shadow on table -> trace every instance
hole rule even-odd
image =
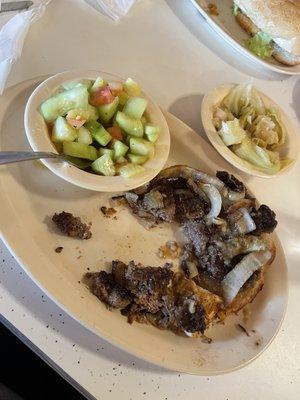
[[[99,357],[109,360],[119,366],[123,365],[134,370],[149,371],[160,375],[165,374],[171,374],[172,372],[137,358],[105,341],[78,323],[60,308],[49,298],[45,300],[46,296],[36,284],[26,275],[17,262],[13,261],[13,267],[10,267],[9,273],[2,274],[1,285],[7,289],[16,299],[16,303],[20,303],[28,309],[28,313],[35,315],[35,318],[41,321],[48,327],[49,331],[53,330],[64,336],[70,342],[70,346],[73,345],[75,364],[80,357],[80,353],[77,353],[77,346],[94,354],[99,354]],[[27,292],[31,292],[32,296],[29,302],[23,294]]]
[[[294,88],[292,95],[292,105],[295,112],[297,116],[299,123],[300,121],[300,80],[298,80],[295,85]]]
[[[266,69],[264,70],[253,62],[250,61],[218,36],[217,34],[193,5],[190,0],[166,0],[166,3],[181,22],[203,45],[207,47],[228,64],[234,68],[239,70],[244,73],[260,79],[277,80],[287,79],[288,76],[270,71]],[[238,58],[238,65],[237,62],[237,56]]]
[[[201,106],[203,98],[204,98],[204,94],[193,94],[179,98],[169,106],[168,111],[171,113],[190,127],[196,132],[205,140],[209,143],[209,142],[204,131],[203,125],[201,119]],[[195,109],[195,104],[197,106]]]

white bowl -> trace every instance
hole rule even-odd
[[[54,159],[45,159],[41,160],[51,171],[68,182],[87,189],[104,192],[125,191],[138,187],[146,183],[155,177],[164,166],[168,158],[170,147],[170,136],[167,123],[159,107],[147,94],[143,93],[143,95],[148,101],[147,112],[152,123],[160,126],[161,130],[159,138],[155,145],[155,156],[144,164],[145,171],[131,178],[126,179],[120,176],[109,177],[93,174],[77,168],[66,162],[61,162]],[[100,76],[111,82],[124,82],[122,78],[100,71],[76,70],[59,73],[49,78],[42,82],[32,93],[27,103],[25,110],[24,121],[27,138],[33,150],[36,151],[58,152],[50,139],[45,121],[39,111],[41,103],[52,95],[58,88],[62,84],[68,81],[85,78],[91,79],[95,79]]]
[[[287,172],[294,164],[298,156],[299,140],[296,132],[289,118],[281,108],[262,92],[258,91],[266,107],[276,109],[280,116],[282,123],[285,127],[286,131],[286,141],[279,151],[280,156],[283,158],[288,158],[292,160],[287,166],[283,167],[280,171],[275,174],[268,174],[261,171],[253,165],[234,154],[225,144],[219,135],[213,123],[213,116],[216,106],[218,106],[229,92],[235,85],[232,84],[228,85],[222,85],[217,87],[207,94],[205,96],[202,102],[201,111],[201,116],[204,129],[209,140],[216,150],[231,164],[242,171],[251,175],[264,178],[272,178]]]

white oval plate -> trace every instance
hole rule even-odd
[[[300,65],[292,66],[286,66],[278,62],[272,57],[267,60],[263,60],[250,51],[245,46],[245,41],[250,37],[237,23],[232,13],[232,8],[233,0],[214,0],[213,2],[208,0],[190,0],[207,22],[215,31],[218,35],[234,48],[242,55],[254,62],[273,71],[289,75],[300,75]],[[207,10],[210,3],[216,4],[220,15],[217,16],[213,16],[209,14]]]
[[[282,122],[286,129],[286,142],[279,151],[280,156],[283,158],[290,158],[292,161],[277,173],[272,175],[265,173],[257,169],[250,163],[235,155],[224,143],[213,124],[212,120],[215,107],[218,106],[229,92],[235,85],[222,85],[217,87],[207,94],[205,96],[202,102],[201,109],[201,115],[203,126],[207,136],[211,143],[218,152],[222,156],[235,167],[248,174],[264,178],[273,178],[283,174],[290,170],[297,160],[299,153],[299,141],[298,136],[290,120],[282,109],[272,100],[262,92],[258,91],[266,107],[277,110]]]
[[[66,162],[62,162],[52,159],[45,159],[41,160],[52,172],[65,180],[83,188],[103,192],[120,191],[124,191],[138,187],[146,183],[155,177],[165,165],[168,157],[170,146],[170,139],[169,130],[165,119],[159,107],[147,94],[143,93],[143,95],[148,101],[147,112],[150,118],[151,122],[161,127],[159,138],[155,145],[155,153],[153,157],[144,164],[145,171],[131,178],[127,179],[120,176],[108,177],[90,173],[73,166]],[[46,124],[42,116],[39,111],[41,103],[47,99],[64,83],[74,80],[86,78],[89,79],[95,79],[99,76],[103,77],[105,80],[113,82],[124,82],[124,79],[101,71],[77,70],[67,71],[55,75],[45,80],[34,90],[29,99],[25,108],[24,121],[27,138],[33,150],[38,151],[45,151],[58,153],[49,136]]]
[[[169,332],[161,331],[150,326],[135,323],[130,326],[118,311],[111,312],[82,284],[78,283],[89,267],[90,271],[104,269],[106,262],[117,258],[126,261],[133,259],[149,265],[161,265],[162,261],[156,257],[157,249],[174,235],[170,226],[146,231],[127,209],[118,209],[117,220],[105,218],[98,208],[107,204],[111,194],[99,193],[82,189],[60,179],[36,161],[0,167],[0,213],[2,236],[13,254],[32,279],[62,308],[88,329],[123,349],[143,359],[169,369],[200,375],[224,373],[242,367],[260,355],[269,345],[278,331],[284,316],[287,298],[287,270],[284,254],[276,234],[277,258],[267,274],[265,287],[249,307],[248,323],[244,321],[243,313],[228,319],[224,325],[217,325],[206,333],[213,339],[211,344],[204,343],[199,339],[191,339],[179,337]],[[169,113],[165,113],[171,133],[172,143],[168,165],[185,163],[208,172],[226,168],[226,164],[210,145],[187,126]],[[37,80],[25,82],[9,89],[0,97],[1,150],[24,150],[28,148],[26,137],[22,135],[24,106]],[[56,232],[50,220],[52,214],[63,210],[71,212],[87,222],[92,221],[93,236],[90,240],[80,241],[60,235]],[[237,328],[237,323],[244,325],[250,331],[250,338]],[[63,252],[58,254],[53,250],[58,246],[64,246]]]

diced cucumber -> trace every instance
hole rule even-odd
[[[76,117],[81,117],[79,118],[84,119],[87,121],[95,121],[97,120],[99,116],[98,113],[97,108],[89,104],[88,104],[87,108],[83,109],[74,109],[70,110],[67,114],[67,118],[76,119]]]
[[[127,157],[131,163],[141,165],[145,163],[149,157],[140,155],[132,154],[127,154]]]
[[[116,115],[116,121],[120,128],[124,130],[127,134],[138,137],[142,137],[143,135],[143,126],[141,121],[140,120],[131,118],[124,113],[120,111],[118,111]]]
[[[132,97],[130,98],[129,98],[124,107],[123,112],[130,117],[136,119],[140,119],[147,108],[148,102],[147,100],[141,97]]]
[[[128,100],[129,98],[129,94],[124,91],[123,91],[118,94],[119,100],[119,105],[124,106]]]
[[[115,153],[114,158],[115,160],[121,157],[125,156],[125,155],[129,149],[129,147],[121,141],[119,140],[114,140],[112,147]]]
[[[120,157],[115,160],[116,164],[127,164],[128,162],[125,157],[122,156]]]
[[[89,79],[80,79],[82,80],[77,80],[69,81],[63,84],[62,86],[65,90],[69,90],[74,88],[76,87],[83,86],[87,88],[88,90],[90,89],[92,85],[92,81]]]
[[[77,142],[82,143],[88,145],[92,144],[93,140],[92,136],[90,132],[86,127],[83,126],[79,128],[77,132],[78,132]]]
[[[85,126],[91,133],[94,140],[98,142],[101,146],[105,146],[110,142],[112,138],[111,136],[101,124],[96,121],[90,121],[85,124]]]
[[[154,153],[154,144],[146,140],[141,138],[131,137],[130,140],[130,149],[132,154],[146,156],[149,158],[153,157]]]
[[[141,92],[141,88],[139,86],[132,78],[128,78],[124,84],[124,89],[129,96],[140,96]]]
[[[107,85],[107,83],[103,78],[99,77],[98,76],[92,85],[90,89],[91,94],[92,93],[99,89],[100,89]]]
[[[65,155],[65,158],[69,161],[74,164],[79,168],[82,169],[86,169],[90,167],[92,162],[91,160],[84,159],[76,157],[69,156]]]
[[[63,116],[67,114],[70,110],[79,108],[86,109],[88,106],[88,92],[86,87],[82,86],[79,86],[74,88],[57,94],[51,97],[42,103],[41,108],[41,112],[46,122],[52,122],[59,116]]]
[[[114,155],[115,153],[113,149],[103,148],[99,148],[98,153],[99,157],[100,157],[105,154],[109,154],[109,155],[113,161],[114,159]]]
[[[111,103],[98,106],[98,112],[100,121],[104,123],[108,123],[114,115],[117,110],[119,102],[119,98],[117,97],[115,97],[115,98]]]
[[[95,147],[88,145],[76,142],[64,142],[63,145],[63,152],[65,155],[86,159],[91,160],[93,161],[97,159],[98,153],[97,155],[97,150]]]
[[[120,175],[125,178],[130,178],[138,174],[139,174],[145,170],[142,166],[135,164],[133,164],[129,163],[119,168],[119,175]]]
[[[144,127],[144,131],[147,138],[150,142],[155,143],[157,140],[159,135],[160,129],[160,127],[156,125],[148,123]]]
[[[99,174],[107,176],[114,176],[116,172],[116,170],[113,162],[109,154],[106,153],[92,163],[91,168],[92,166],[93,171]]]
[[[52,136],[51,138],[53,142],[73,142],[77,137],[77,132],[75,128],[74,128],[70,125],[68,123],[64,117],[59,116],[55,121],[52,132]]]

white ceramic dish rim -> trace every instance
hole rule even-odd
[[[225,144],[217,133],[212,121],[214,108],[218,105],[236,84],[229,84],[227,85],[221,85],[215,88],[204,96],[201,107],[201,116],[204,129],[209,141],[218,152],[224,158],[235,167],[248,174],[263,178],[274,178],[287,172],[294,166],[298,158],[299,140],[292,123],[282,108],[266,95],[257,89],[265,105],[276,109],[281,117],[282,122],[286,129],[286,142],[280,151],[288,150],[285,156],[291,158],[291,162],[277,173],[272,175],[265,173],[257,169],[248,162],[235,155]]]
[[[204,18],[210,24],[217,34],[221,37],[241,54],[250,60],[255,62],[260,65],[269,69],[275,72],[280,73],[287,75],[300,75],[300,65],[292,67],[281,65],[277,65],[270,62],[264,60],[257,56],[245,47],[238,42],[227,32],[216,22],[214,18],[207,13],[204,7],[196,0],[190,0]]]
[[[252,357],[246,361],[234,367],[216,371],[208,369],[200,373],[193,371],[178,368],[178,365],[164,365],[153,357],[149,359],[147,353],[144,354],[139,351],[137,352],[123,343],[116,342],[107,335],[102,334],[90,324],[82,320],[82,318],[70,310],[69,306],[60,297],[55,295],[44,286],[40,282],[37,276],[31,272],[30,264],[32,259],[32,252],[28,254],[28,246],[31,242],[29,237],[16,237],[14,230],[9,222],[9,216],[11,209],[5,193],[3,192],[2,196],[3,202],[2,214],[8,223],[2,226],[6,226],[5,233],[1,230],[1,236],[8,248],[31,279],[60,307],[64,310],[76,320],[89,330],[115,345],[122,348],[129,353],[133,354],[140,358],[165,368],[202,376],[211,375],[219,375],[237,370],[249,364],[262,354],[270,345],[276,336],[282,324],[286,310],[288,294],[287,279],[287,270],[284,252],[276,233],[273,236],[282,261],[285,266],[282,271],[283,273],[282,277],[285,285],[282,288],[283,292],[282,313],[274,331],[266,344]],[[32,251],[37,250],[37,258],[42,257],[46,263],[47,259],[40,253],[40,249],[34,244]],[[37,81],[33,79],[24,83],[32,84]],[[172,120],[177,121],[182,124],[176,117],[172,116]],[[2,115],[0,117],[0,122],[3,123]]]
[[[143,185],[155,177],[164,166],[168,158],[170,147],[170,135],[168,126],[162,112],[159,107],[144,91],[143,95],[148,101],[147,111],[152,122],[160,126],[161,130],[159,138],[155,145],[155,156],[144,164],[145,171],[131,178],[127,179],[120,176],[108,177],[93,174],[80,169],[65,162],[58,161],[53,159],[41,159],[42,163],[54,173],[63,179],[73,184],[86,189],[103,192],[124,191],[130,190]],[[93,79],[100,75],[107,80],[120,82],[125,80],[117,76],[103,71],[87,70],[73,70],[61,72],[42,81],[32,93],[26,105],[24,116],[24,122],[26,135],[31,147],[35,151],[42,151],[57,152],[48,134],[46,124],[38,110],[42,102],[52,95],[55,90],[62,84],[69,81],[86,78]]]

